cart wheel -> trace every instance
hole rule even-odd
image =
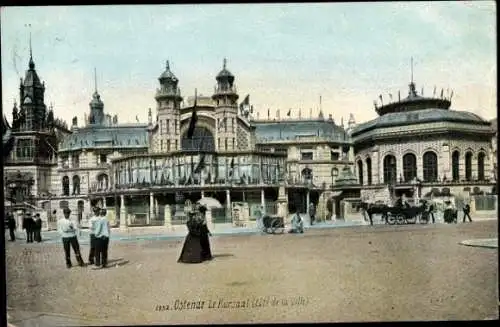
[[[405,216],[401,214],[398,214],[396,217],[397,223],[400,224],[404,224],[405,220]]]
[[[406,219],[407,223],[411,224],[415,224],[417,220],[417,216],[412,216],[414,217],[410,217]]]
[[[396,217],[394,215],[390,214],[389,213],[387,217],[387,221],[390,225],[394,225],[396,222]]]

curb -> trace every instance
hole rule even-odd
[[[498,247],[498,238],[492,238],[488,239],[479,239],[465,240],[458,243],[461,245],[473,247],[480,247],[484,248],[497,249]]]

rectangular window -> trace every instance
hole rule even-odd
[[[232,127],[232,132],[235,132],[235,120],[233,117],[231,121]]]
[[[228,142],[226,138],[225,140],[225,151],[229,150],[228,149]]]
[[[160,151],[163,151],[163,140],[160,140]]]
[[[313,160],[313,152],[302,152],[301,155],[301,160]]]
[[[167,152],[170,152],[170,140],[167,140]]]
[[[233,138],[232,141],[232,149],[234,152],[236,148],[235,145],[235,138]]]
[[[179,150],[178,145],[178,140],[175,140],[175,146],[174,150],[177,150],[175,151]]]
[[[222,139],[218,138],[218,148],[219,152],[221,149],[221,140]]]
[[[169,134],[170,132],[169,128],[170,126],[170,121],[168,118],[166,121],[166,133]]]
[[[100,154],[99,159],[99,160],[101,164],[105,164],[107,161],[107,155],[105,154]]]
[[[340,153],[331,151],[331,159],[332,161],[336,161],[339,160],[339,154]]]

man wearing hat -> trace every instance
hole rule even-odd
[[[76,235],[77,229],[73,221],[69,219],[71,211],[68,207],[63,209],[64,218],[59,219],[57,223],[57,229],[62,238],[63,245],[65,254],[66,264],[67,268],[71,268],[72,266],[70,255],[70,246],[72,247],[79,265],[83,267],[84,263],[81,256],[80,251],[78,240]]]

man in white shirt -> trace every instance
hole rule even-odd
[[[89,226],[90,244],[89,259],[89,264],[94,264],[95,260],[96,244],[95,237],[95,233],[96,223],[99,219],[99,214],[100,210],[98,207],[94,207],[92,215],[88,222]]]
[[[57,225],[57,229],[62,238],[67,268],[71,268],[72,266],[70,255],[70,246],[72,247],[79,265],[83,267],[84,263],[81,256],[80,251],[78,240],[76,235],[77,229],[73,221],[69,219],[71,211],[67,206],[63,211],[64,218],[58,220]]]
[[[95,229],[96,250],[95,263],[96,267],[102,266],[102,268],[106,268],[107,264],[108,255],[108,251],[110,232],[110,225],[107,219],[106,214],[106,209],[101,209],[100,216],[96,222]]]

